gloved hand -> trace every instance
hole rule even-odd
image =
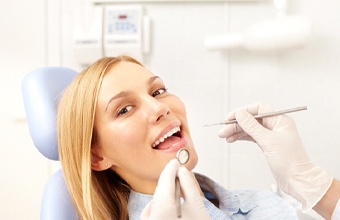
[[[298,200],[302,205],[302,210],[306,211],[313,207],[323,196],[331,185],[333,178],[329,175],[320,167],[314,165],[311,161],[304,148],[298,133],[294,122],[290,117],[283,115],[273,117],[269,117],[261,119],[255,119],[252,115],[268,113],[274,111],[273,107],[260,103],[256,103],[251,105],[235,110],[228,114],[228,120],[236,119],[238,123],[227,125],[219,131],[219,137],[224,138],[231,143],[238,140],[246,140],[256,142],[260,147],[265,155],[267,161],[278,185],[283,191]]]
[[[186,220],[199,219],[206,220],[210,220],[210,217],[204,205],[194,180],[191,176],[189,171],[183,166],[180,167],[179,163],[176,159],[172,159],[166,166],[162,172],[152,201],[146,206],[142,212],[141,217],[142,220],[172,220],[177,219],[177,213],[175,197],[175,179],[178,172],[178,177],[180,182],[181,190],[182,194],[184,198],[184,202],[181,206],[181,219]]]

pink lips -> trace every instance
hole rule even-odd
[[[180,122],[176,121],[165,127],[162,131],[157,137],[156,141],[154,142],[152,146],[155,150],[159,150],[165,152],[173,152],[177,151],[185,146],[185,139],[177,134],[180,130]]]
[[[175,141],[172,139],[167,140],[160,144],[159,148],[156,148],[156,150],[166,153],[174,153],[183,148],[186,146],[186,142],[184,138],[179,138],[178,136],[176,141]]]

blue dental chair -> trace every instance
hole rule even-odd
[[[38,150],[47,158],[51,160],[58,160],[57,125],[56,121],[58,101],[63,91],[69,84],[77,74],[74,70],[62,67],[44,67],[32,71],[25,75],[22,82],[22,93],[27,120],[31,137]],[[58,170],[51,176],[45,186],[41,203],[40,218],[42,220],[63,220],[78,219],[73,203],[68,191],[63,177],[62,170]]]

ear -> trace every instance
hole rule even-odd
[[[95,149],[91,149],[91,169],[92,169],[96,171],[102,171],[108,169],[108,167],[109,166],[105,165],[105,162],[102,156],[101,158],[97,153]]]

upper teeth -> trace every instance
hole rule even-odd
[[[164,142],[165,139],[171,136],[179,131],[180,131],[180,127],[179,126],[172,129],[168,132],[165,134],[159,139],[154,143],[152,147],[154,148],[162,142]]]

